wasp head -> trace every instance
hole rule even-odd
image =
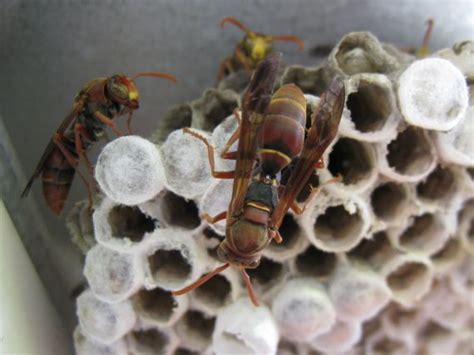
[[[106,80],[106,88],[109,96],[111,100],[132,110],[138,109],[139,105],[139,93],[137,88],[132,80],[124,75],[115,75]]]
[[[269,53],[273,51],[272,38],[268,36],[258,33],[252,32],[247,33],[242,42],[244,51],[255,65],[262,61]]]

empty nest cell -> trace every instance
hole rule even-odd
[[[297,85],[303,92],[314,95],[319,96],[327,90],[328,85],[326,84],[325,75],[323,67],[315,68],[306,68],[299,66],[289,66],[286,70],[282,78],[282,85],[288,84],[292,83]]]
[[[108,222],[111,227],[112,236],[115,238],[127,238],[136,243],[140,243],[146,233],[151,233],[156,227],[156,221],[152,218],[142,213],[138,207],[133,206],[117,205],[111,209],[108,215]]]
[[[387,284],[394,294],[394,298],[403,303],[408,303],[423,296],[428,291],[431,280],[431,272],[426,264],[421,262],[407,260],[400,264],[385,276]]]
[[[175,249],[166,250],[160,249],[151,254],[148,258],[151,272],[155,279],[173,279],[186,280],[191,275],[191,266],[182,254],[181,250]]]
[[[429,170],[434,160],[434,156],[432,154],[431,144],[425,132],[421,129],[410,126],[396,136],[396,139],[389,143],[388,148],[387,161],[390,167],[394,169],[398,173],[404,175],[421,175]]]
[[[170,292],[160,288],[156,288],[152,290],[141,289],[136,296],[136,302],[140,312],[144,317],[155,320],[160,323],[168,323],[172,317],[177,305],[176,301]]]
[[[456,182],[454,174],[449,168],[445,168],[439,165],[434,171],[430,173],[426,180],[418,184],[416,188],[417,194],[419,197],[428,200],[441,200],[451,195],[456,189]]]
[[[415,217],[410,226],[403,231],[399,238],[398,243],[401,248],[411,251],[427,254],[431,254],[439,250],[444,244],[448,236],[448,234],[443,225],[435,215],[426,212],[425,214]]]
[[[210,89],[205,92],[202,98],[193,102],[191,105],[193,109],[193,126],[206,131],[211,131],[227,117],[232,114],[237,105],[236,97],[225,92],[221,92],[214,89]]]
[[[185,127],[190,127],[192,122],[192,112],[191,107],[187,104],[183,104],[174,107],[169,110],[160,121],[161,122],[159,128],[150,138],[151,141],[157,143],[161,143],[165,141],[167,136],[173,131],[181,129]]]
[[[210,344],[215,325],[215,317],[211,317],[197,310],[190,310],[185,313],[176,326],[176,330],[181,339],[189,346],[186,346],[193,350],[205,350]]]
[[[198,355],[201,353],[199,352],[190,350],[183,347],[179,347],[174,351],[173,355]]]
[[[344,185],[355,185],[368,178],[372,175],[374,169],[372,152],[370,146],[350,138],[340,138],[334,146],[329,156],[329,163],[328,168],[333,176],[342,175]]]
[[[272,242],[268,247],[272,252],[279,253],[284,253],[293,248],[298,242],[301,237],[301,229],[297,223],[292,215],[286,214],[279,229],[279,231],[282,237],[283,241],[279,243]]]
[[[386,232],[382,231],[373,235],[372,239],[364,239],[354,248],[347,254],[351,257],[354,257],[363,260],[368,261],[374,265],[379,265],[381,262],[392,254],[392,246],[390,242],[389,238]]]
[[[280,263],[269,259],[262,256],[260,263],[258,267],[254,269],[248,269],[247,272],[254,283],[255,281],[262,286],[265,286],[279,280],[282,275],[283,271],[283,265]]]
[[[318,249],[313,246],[309,246],[304,252],[298,255],[295,261],[295,265],[298,272],[305,276],[309,276],[319,278],[326,278],[335,270],[337,259],[335,253],[327,253],[322,251]]]
[[[328,207],[324,212],[324,213],[318,216],[314,224],[314,232],[317,239],[329,249],[339,249],[352,244],[353,242],[358,240],[362,231],[364,222],[359,210],[351,215],[342,204],[336,206]]]
[[[348,95],[346,104],[351,114],[351,119],[354,124],[356,129],[361,132],[372,132],[380,130],[385,124],[393,109],[391,104],[390,91],[385,87],[380,86],[376,83],[365,80],[360,80],[358,87],[356,91]]]
[[[191,230],[198,227],[201,223],[197,206],[192,200],[188,200],[170,191],[166,191],[161,200],[162,206],[162,211],[163,219],[168,225],[173,226],[180,227]]]
[[[367,32],[352,32],[345,36],[339,43],[333,52],[330,56],[330,60],[336,62],[332,64],[335,65],[346,75],[352,75],[360,73],[387,73],[393,71],[397,66],[395,59],[388,54],[383,48],[379,41],[371,34]]]
[[[208,305],[214,308],[219,308],[225,305],[230,296],[231,292],[231,284],[224,275],[217,275],[193,291],[195,298],[199,300],[203,304]]]
[[[169,336],[162,332],[157,329],[149,329],[147,330],[139,330],[131,332],[130,336],[133,348],[139,354],[165,354],[170,342]]]
[[[392,182],[388,182],[378,186],[371,194],[371,202],[373,211],[377,217],[387,221],[389,220],[393,220],[402,212],[408,201],[406,189],[402,185]]]

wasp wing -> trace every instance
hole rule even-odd
[[[272,93],[278,70],[281,57],[281,53],[273,53],[268,56],[259,64],[254,73],[248,88],[244,94],[242,102],[242,119],[240,129],[240,134],[236,158],[236,164],[233,187],[232,198],[229,210],[228,219],[240,214],[244,206],[245,198],[248,187],[251,180],[255,162],[256,153],[258,145],[258,133],[264,119],[266,110],[271,98]]]
[[[48,158],[56,145],[51,138],[43,153],[41,158],[21,195],[21,197],[26,197],[30,190],[35,179],[39,177],[43,170],[45,164]],[[82,111],[85,103],[85,96],[79,96],[75,101],[73,107],[70,112],[65,118],[55,133],[64,133],[66,130],[76,118],[78,114]]]
[[[309,131],[301,154],[284,188],[278,204],[273,213],[271,219],[271,225],[276,231],[279,228],[286,213],[308,181],[314,170],[316,165],[329,145],[336,137],[344,106],[345,100],[345,89],[342,80],[335,78],[328,89],[322,96],[313,116],[312,125]]]

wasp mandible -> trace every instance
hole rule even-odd
[[[134,82],[136,78],[146,76],[163,78],[176,82],[176,78],[172,75],[158,72],[143,72],[131,77],[119,74],[104,78],[99,78],[89,81],[79,92],[75,97],[72,109],[63,121],[48,144],[34,172],[22,193],[22,197],[27,196],[35,179],[42,175],[43,189],[43,195],[50,209],[58,216],[62,211],[74,178],[81,156],[85,160],[91,179],[93,179],[93,168],[86,154],[87,149],[94,143],[104,137],[106,127],[110,128],[118,135],[122,135],[115,125],[114,118],[128,113],[127,125],[129,132],[133,111],[139,108],[139,92]],[[92,206],[92,187],[83,174],[77,170],[81,178],[85,183],[88,189],[90,205]]]
[[[243,97],[241,114],[239,127],[229,140],[221,156],[226,159],[236,159],[235,171],[216,171],[214,161],[214,147],[198,133],[188,128],[184,130],[202,141],[207,146],[212,175],[217,178],[234,178],[233,190],[229,209],[213,217],[203,216],[210,224],[226,219],[226,227],[225,238],[217,248],[218,258],[225,263],[187,287],[173,292],[176,296],[191,291],[230,266],[240,269],[250,297],[254,305],[259,304],[246,270],[258,267],[261,257],[261,253],[273,239],[278,243],[283,240],[278,230],[286,213],[290,208],[297,213],[302,213],[306,206],[297,206],[296,199],[315,169],[320,166],[323,153],[336,136],[345,100],[344,83],[340,80],[334,80],[327,91],[323,94],[313,117],[313,123],[305,139],[306,101],[302,91],[295,85],[291,84],[283,86],[272,95],[280,60],[281,54],[271,54],[258,66]],[[297,157],[295,166],[285,185],[280,187],[277,175]],[[227,151],[237,139],[239,140],[236,153]]]
[[[242,68],[249,72],[253,71],[257,66],[267,55],[273,51],[273,41],[286,41],[295,43],[299,46],[300,50],[304,50],[304,44],[303,40],[296,36],[289,35],[279,36],[271,36],[252,31],[245,26],[239,21],[233,17],[226,17],[220,21],[221,29],[227,23],[233,24],[245,32],[245,36],[237,45],[232,56],[225,59],[220,66],[217,78],[217,83],[226,76],[233,72],[237,71]]]

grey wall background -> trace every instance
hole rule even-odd
[[[69,329],[75,324],[73,301],[69,294],[81,281],[81,256],[70,243],[64,224],[64,217],[56,219],[43,202],[38,182],[28,201],[19,201],[19,194],[25,182],[21,169],[27,176],[32,172],[47,142],[69,109],[75,94],[84,83],[93,78],[120,72],[132,75],[138,71],[157,70],[175,74],[179,80],[178,86],[159,79],[143,78],[137,82],[141,93],[141,109],[135,114],[134,129],[137,134],[147,136],[157,125],[164,112],[176,104],[197,98],[205,88],[213,85],[220,61],[231,52],[243,33],[230,26],[222,31],[218,26],[221,17],[233,15],[253,29],[270,34],[294,34],[305,39],[307,51],[298,53],[291,44],[278,44],[288,63],[315,64],[319,59],[308,55],[308,50],[317,45],[337,42],[342,35],[350,31],[369,30],[382,40],[404,47],[420,45],[425,28],[425,21],[428,16],[436,18],[431,48],[435,50],[448,46],[457,41],[474,38],[474,1],[460,0],[391,1],[387,0],[346,0],[240,1],[182,0],[166,1],[156,0],[76,1],[42,0],[1,0],[0,5],[0,112],[15,152],[8,150],[4,159],[18,159],[17,170],[9,177],[16,181],[8,185],[2,180],[2,195],[21,229],[25,243]],[[65,212],[76,201],[85,197],[85,190],[77,178]],[[2,161],[5,170],[10,166]]]

